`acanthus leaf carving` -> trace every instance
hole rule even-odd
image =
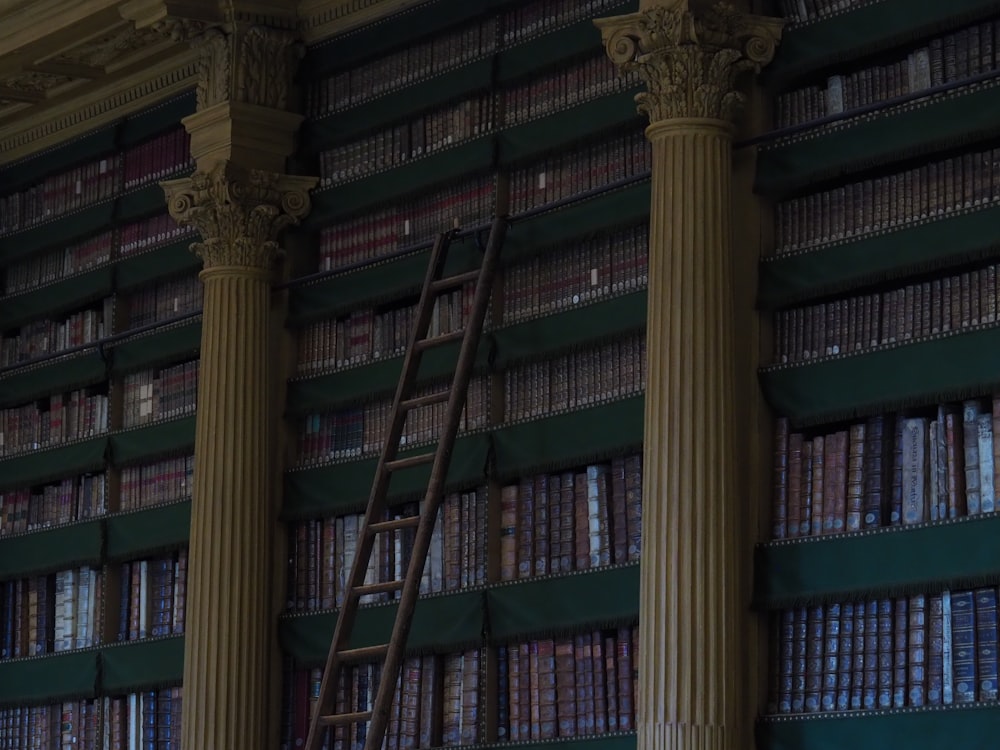
[[[747,71],[757,72],[772,59],[781,34],[782,20],[742,13],[730,3],[721,0],[711,5],[703,4],[692,8],[689,0],[665,0],[637,13],[596,20],[608,55],[623,72],[637,72],[648,89],[636,96],[638,110],[648,116],[651,123],[678,118],[708,118],[733,122],[746,99],[737,86],[738,75]]]
[[[317,183],[314,178],[243,169],[229,162],[221,162],[208,172],[198,171],[190,177],[161,183],[166,195],[170,214],[180,224],[194,227],[202,235],[202,241],[192,243],[191,248],[203,261],[206,269],[219,266],[240,267],[268,270],[281,251],[276,238],[284,228],[297,222],[308,213],[310,205],[308,191]]]

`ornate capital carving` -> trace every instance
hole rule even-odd
[[[189,178],[161,182],[166,195],[170,214],[179,224],[193,226],[202,235],[203,241],[192,243],[191,248],[203,261],[206,269],[217,266],[236,266],[268,270],[280,251],[277,238],[282,229],[297,222],[308,213],[310,205],[308,192],[316,183],[316,178],[293,176],[257,170],[245,170],[229,162],[221,162],[209,171],[197,171]]]
[[[638,110],[648,115],[651,123],[678,118],[709,118],[733,122],[746,97],[736,87],[738,74],[747,71],[757,72],[772,59],[784,24],[778,19],[741,13],[730,3],[722,1],[712,3],[695,0],[661,0],[637,13],[595,20],[610,58],[624,72],[637,71],[648,88],[636,96]]]

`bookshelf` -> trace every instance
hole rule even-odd
[[[776,415],[770,527],[755,552],[755,603],[770,621],[767,695],[756,727],[759,747],[877,747],[887,741],[925,748],[957,741],[979,742],[996,715],[994,602],[998,577],[988,539],[995,524],[994,395],[997,369],[987,344],[995,328],[995,231],[989,217],[995,206],[997,126],[990,118],[997,72],[998,7],[993,2],[921,7],[894,24],[868,25],[899,13],[902,6],[888,0],[797,23],[789,29],[770,74],[778,129],[753,141],[759,151],[756,189],[775,204],[775,246],[761,258],[757,304],[773,322],[773,350],[762,352],[761,389]],[[818,33],[831,42],[825,49],[810,48]]]

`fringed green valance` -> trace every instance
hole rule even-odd
[[[845,712],[834,715],[817,714],[761,720],[756,725],[756,747],[762,750],[845,750],[884,750],[899,748],[910,750],[940,750],[944,748],[990,748],[1000,722],[1000,706],[993,703],[988,705],[921,709],[907,709],[875,713]]]
[[[504,427],[494,433],[497,479],[508,479],[536,472],[548,471],[602,459],[642,445],[644,396],[633,396],[620,401],[595,406],[546,418]]]
[[[919,155],[950,145],[976,142],[1000,132],[1000,79],[936,96],[881,113],[878,117],[865,118],[826,130],[818,130],[808,138],[795,138],[759,151],[756,189],[765,194],[780,195],[808,183],[835,177],[900,158]]]
[[[163,688],[180,684],[183,677],[184,649],[185,643],[184,636],[172,636],[105,646],[100,651],[100,694],[111,695]]]
[[[489,634],[493,642],[500,643],[517,639],[560,636],[578,631],[583,627],[612,627],[634,623],[638,620],[639,597],[639,565],[630,565],[622,567],[541,579],[528,579],[515,583],[495,586],[486,590]]]
[[[58,702],[64,700],[94,697],[98,692],[98,653],[95,649],[90,651],[67,652],[35,658],[10,661],[0,661],[0,706],[27,706]]]
[[[129,429],[114,433],[110,438],[111,446],[111,461],[116,467],[156,457],[180,452],[193,447],[195,438],[195,416],[191,415],[153,424],[147,426]]]
[[[118,291],[124,291],[159,279],[184,273],[193,273],[201,268],[201,260],[189,250],[189,246],[197,238],[190,236],[185,238],[140,254],[123,259],[116,266],[116,282],[115,286]]]
[[[995,205],[959,215],[952,216],[878,235],[820,248],[813,251],[763,261],[760,266],[758,306],[764,309],[774,309],[824,295],[842,292],[850,288],[981,258],[995,256],[1000,248],[1000,207]]]
[[[416,606],[407,643],[407,653],[424,653],[457,651],[480,644],[482,640],[484,611],[482,590],[476,590],[420,599]],[[300,664],[317,665],[325,662],[332,638],[337,616],[337,612],[325,612],[316,614],[291,616],[279,619],[279,640],[285,652],[293,656]],[[361,608],[358,612],[348,647],[355,648],[388,643],[397,609],[395,603]]]
[[[993,327],[860,355],[761,372],[759,380],[766,399],[776,412],[787,416],[799,425],[844,420],[912,405],[922,405],[981,395],[1000,383],[1000,327]]]
[[[195,359],[199,350],[201,341],[201,319],[198,317],[181,324],[168,327],[115,344],[112,350],[112,367],[115,374],[123,374],[168,362],[181,360],[186,354],[191,359]]]
[[[121,222],[129,222],[157,212],[162,213],[166,212],[166,199],[162,188],[157,182],[122,194],[116,199],[115,218]]]
[[[954,0],[947,2],[936,0],[883,0],[872,2],[814,23],[786,29],[772,64],[764,71],[770,83],[784,82],[805,75],[823,66],[889,48],[929,34],[960,26],[997,12],[995,0]]]
[[[68,170],[76,164],[114,152],[119,146],[117,140],[119,127],[119,123],[112,123],[55,147],[19,160],[0,169],[0,194],[4,195],[25,189],[41,181],[48,175]]]
[[[103,466],[109,439],[105,436],[90,439],[46,449],[29,452],[0,460],[0,489],[26,487],[52,479],[80,474]]]
[[[7,537],[0,537],[0,580],[9,580],[26,576],[63,570],[83,565],[98,564],[102,559],[103,520],[94,520]]]
[[[96,383],[107,379],[107,364],[96,349],[90,349],[79,354],[51,360],[32,368],[18,371],[0,378],[0,407],[12,406],[55,393],[65,392],[73,388]]]
[[[636,750],[637,740],[635,733],[615,733],[617,734],[598,735],[585,737],[559,738],[557,742],[547,741],[533,743],[519,742],[512,746],[516,747],[520,750],[551,750],[556,747],[560,750]]]
[[[192,114],[196,111],[196,96],[194,90],[190,90],[126,118],[121,122],[117,148],[124,149],[135,145],[166,129],[177,126],[182,118]]]
[[[284,502],[282,517],[289,520],[362,511],[366,505],[378,460],[370,458],[286,473]],[[479,433],[459,437],[454,444],[446,485],[452,487],[482,485],[486,480],[486,465],[490,442],[489,434]],[[390,498],[400,498],[420,495],[426,490],[431,470],[427,464],[393,473],[389,489]],[[433,449],[432,445],[400,453],[399,458]]]
[[[113,268],[109,265],[91,271],[73,276],[57,282],[41,286],[21,294],[0,298],[0,320],[5,328],[13,328],[31,320],[54,316],[61,312],[81,307],[87,303],[110,295],[113,288]]]
[[[75,239],[95,234],[107,227],[113,219],[115,203],[112,199],[59,217],[37,226],[0,238],[0,267],[16,261],[44,248],[63,247]]]
[[[179,548],[188,543],[190,532],[191,500],[110,516],[106,520],[107,531],[106,558],[110,560],[123,560]]]
[[[905,595],[910,593],[991,585],[1000,582],[1000,516],[990,515],[908,529],[892,528],[866,535],[759,545],[755,551],[755,606],[768,609],[808,605],[814,602]]]

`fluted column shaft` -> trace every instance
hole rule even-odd
[[[687,118],[662,121],[646,129],[652,145],[652,198],[649,245],[648,370],[644,444],[644,514],[641,564],[640,641],[642,654],[637,722],[640,748],[660,750],[679,748],[719,749],[735,747],[740,678],[735,656],[736,633],[734,515],[734,326],[732,300],[730,151],[731,127],[725,121]]]
[[[249,267],[218,266],[203,270],[204,306],[196,430],[194,482],[188,580],[182,740],[184,750],[263,750],[267,734],[270,603],[270,550],[271,528],[268,378],[268,319],[270,286],[267,272]]]

